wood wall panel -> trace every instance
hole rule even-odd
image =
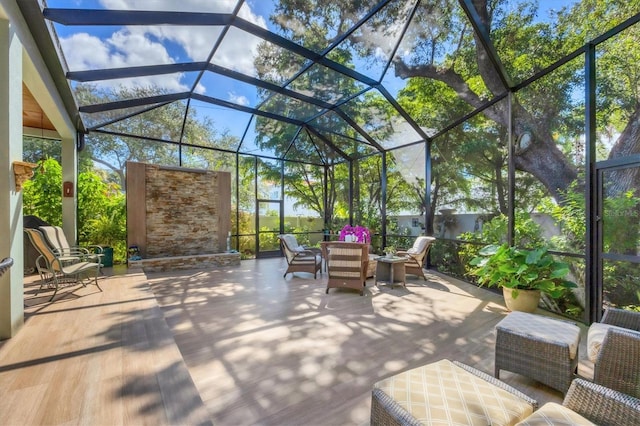
[[[127,162],[126,167],[126,187],[127,219],[127,247],[134,245],[138,246],[142,257],[146,257],[146,165],[142,163]]]
[[[228,172],[218,172],[218,195],[217,199],[218,203],[216,210],[218,211],[218,230],[220,238],[219,239],[219,251],[222,252],[226,251],[226,240],[231,230],[231,174]]]

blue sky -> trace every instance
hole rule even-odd
[[[155,27],[67,27],[55,25],[70,71],[161,64],[205,60],[222,28],[165,26]],[[151,9],[175,11],[188,11],[231,12],[236,4],[234,0],[48,0],[49,7],[132,9]],[[233,27],[217,51],[212,63],[250,75],[255,76],[254,58],[261,39]],[[195,92],[243,105],[257,107],[258,97],[255,87],[207,72]],[[103,89],[122,84],[130,86],[141,85],[156,85],[170,92],[190,91],[195,77],[193,73],[153,76],[126,80],[97,82]],[[198,109],[198,113],[209,116],[218,124],[226,127],[239,138],[247,127],[247,116],[212,105]],[[269,18],[274,9],[274,2],[263,0],[247,0],[241,9],[240,17],[261,27],[268,28],[272,25]],[[540,0],[539,20],[548,20],[549,12],[576,3],[570,0]],[[389,69],[383,81],[385,86],[394,96],[407,82],[396,77],[394,70]],[[353,61],[365,74],[369,73],[362,59],[357,58]],[[371,76],[378,79],[381,67],[377,66]],[[522,0],[515,0],[511,2],[515,8]],[[368,36],[383,38],[381,34],[372,33]]]

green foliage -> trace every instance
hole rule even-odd
[[[278,233],[276,232],[272,232],[273,230],[268,227],[261,227],[260,230],[259,243],[259,247],[260,251],[268,251],[277,250],[279,246]]]
[[[603,251],[607,253],[634,254],[640,231],[640,225],[638,221],[640,204],[640,199],[630,191],[614,196],[605,196],[602,216],[603,242]],[[566,252],[583,253],[585,249],[586,221],[584,196],[575,183],[569,190],[563,194],[565,201],[562,205],[549,202],[541,204],[541,209],[552,216],[561,230],[560,234],[551,238],[552,247]],[[605,299],[609,304],[619,307],[626,307],[640,305],[640,291],[637,284],[639,277],[635,266],[626,262],[604,261],[603,266],[603,291]],[[571,265],[574,276],[581,277],[585,275],[584,265],[577,262]]]
[[[458,237],[460,239],[476,243],[477,244],[460,244],[458,251],[458,256],[461,263],[467,270],[467,275],[469,272],[468,262],[478,255],[479,247],[477,243],[486,244],[495,244],[499,245],[507,242],[508,217],[504,215],[499,215],[484,223],[480,231],[463,233]],[[544,241],[542,237],[542,228],[532,219],[528,213],[522,212],[517,212],[514,229],[514,239],[521,247],[534,247],[544,245]]]
[[[23,185],[23,210],[25,215],[33,215],[38,217],[53,226],[62,226],[62,169],[59,163],[55,159],[49,158],[38,162],[39,166],[33,177]]]
[[[561,231],[560,235],[554,235],[551,239],[551,246],[559,250],[578,253],[583,253],[585,249],[586,223],[584,191],[578,188],[578,183],[574,182],[567,191],[563,192],[564,202],[560,204],[555,203],[550,200],[542,200],[539,211],[548,213],[555,220],[556,225],[560,227]]]
[[[114,261],[122,261],[126,259],[126,221],[125,198],[118,185],[105,183],[99,174],[91,171],[83,171],[78,176],[78,186],[77,190],[78,204],[78,240],[82,244],[108,245],[114,247]],[[24,185],[23,196],[24,214],[37,216],[51,225],[62,226],[62,169],[59,163],[54,159],[47,159],[40,162],[40,166],[33,178]]]
[[[487,245],[479,251],[479,256],[470,261],[470,265],[476,267],[469,272],[477,277],[480,285],[510,288],[516,290],[539,290],[553,298],[558,298],[564,294],[567,289],[576,287],[576,284],[563,278],[570,272],[567,264],[563,262],[556,262],[544,247],[531,250],[521,249],[503,244],[499,246],[495,245]],[[515,292],[514,297],[517,297],[517,292]]]
[[[439,271],[447,274],[451,276],[463,279],[465,278],[465,271],[468,266],[467,261],[472,258],[470,257],[464,261],[461,261],[459,245],[453,241],[437,239],[433,244],[429,254],[432,264]],[[474,256],[477,252],[477,248],[474,253]],[[469,245],[469,247],[475,247],[470,245]]]
[[[219,130],[223,126],[218,126],[207,116],[198,116],[196,109],[190,108],[187,112],[186,125],[182,134],[185,110],[181,103],[169,103],[161,107],[112,123],[109,127],[112,132],[130,135],[142,135],[148,139],[134,138],[102,133],[91,133],[87,136],[85,149],[80,157],[84,162],[88,158],[108,169],[110,173],[109,180],[124,188],[126,161],[133,161],[166,165],[178,165],[178,149],[176,145],[152,141],[159,140],[188,143],[198,146],[226,149],[237,146],[238,140],[226,131]],[[155,87],[135,88],[120,87],[115,90],[103,90],[87,82],[74,87],[75,96],[83,104],[99,104],[122,99],[136,99],[165,94],[163,90]],[[191,148],[182,153],[185,164],[197,164],[201,167],[220,170],[235,167],[235,157],[218,154],[210,150]]]
[[[87,241],[92,244],[112,247],[114,250],[114,259],[119,262],[126,260],[128,248],[126,242],[127,233],[126,226],[126,212],[125,199],[124,195],[119,193],[108,198],[104,211],[96,217],[87,221],[83,230],[88,236]]]

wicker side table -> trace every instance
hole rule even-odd
[[[543,383],[562,392],[566,393],[574,377],[578,363],[578,349],[580,338],[580,329],[576,324],[571,322],[523,312],[512,312],[496,326],[497,334],[495,352],[495,377],[499,378],[500,369],[520,374]]]

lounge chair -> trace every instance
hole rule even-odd
[[[426,236],[420,236],[416,238],[412,248],[405,251],[398,251],[396,256],[405,256],[409,259],[405,264],[405,273],[420,276],[426,281],[423,269],[423,264],[430,248],[435,239],[434,237]]]
[[[54,251],[62,262],[67,263],[75,263],[81,261],[89,261],[97,263],[101,263],[102,258],[104,257],[103,250],[101,246],[94,245],[86,247],[75,246],[71,246],[66,238],[62,228],[57,226],[40,226],[39,228],[48,244]],[[94,252],[90,251],[91,248]]]
[[[87,282],[93,282],[101,292],[102,290],[97,280],[100,264],[95,262],[81,261],[69,264],[64,262],[61,258],[47,243],[42,233],[36,229],[26,228],[25,231],[33,245],[40,254],[36,261],[36,266],[41,279],[40,287],[36,295],[44,287],[53,288],[54,292],[49,300],[52,301],[60,287],[64,285],[70,285],[81,284],[86,287]]]
[[[284,275],[285,278],[287,274],[297,272],[305,272],[312,273],[316,279],[317,275],[317,272],[321,270],[322,260],[320,249],[309,249],[299,245],[293,235],[289,234],[278,235],[281,248],[287,261],[288,267]]]

